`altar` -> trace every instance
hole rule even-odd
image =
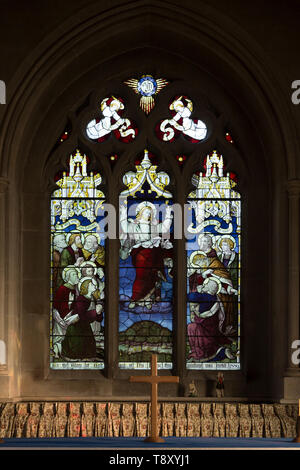
[[[16,444],[19,438],[24,442],[28,439],[36,439],[37,444],[42,439],[63,439],[62,442],[67,442],[66,438],[71,439],[83,438],[82,442],[98,442],[99,438],[105,438],[103,442],[122,438],[120,442],[126,442],[127,438],[138,441],[150,435],[151,431],[151,407],[149,401],[131,401],[84,401],[2,403],[0,411],[0,438],[5,439],[10,438]],[[248,439],[280,439],[292,440],[296,435],[296,423],[298,411],[298,405],[274,403],[262,403],[230,402],[218,400],[204,401],[196,398],[188,399],[174,399],[160,398],[158,404],[158,429],[159,435],[169,439],[186,438],[188,442],[204,442],[203,439],[209,440],[222,437],[227,442],[231,438]]]

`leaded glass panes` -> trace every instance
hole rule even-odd
[[[103,99],[100,105],[101,116],[92,120],[87,124],[86,131],[88,137],[99,142],[103,142],[109,138],[112,133],[114,134],[116,138],[122,142],[127,143],[132,142],[137,135],[138,131],[133,121],[127,118],[123,117],[125,107],[123,99],[111,96],[110,97]]]
[[[51,199],[51,304],[50,329],[50,367],[54,369],[100,369],[104,367],[104,287],[105,283],[104,274],[105,254],[104,239],[104,194],[97,187],[102,183],[100,174],[87,173],[88,159],[77,150],[74,154],[70,156],[68,172],[64,172],[56,182],[58,189],[53,192]]]
[[[168,175],[164,172],[157,172],[157,166],[146,149],[142,160],[136,164],[136,172],[130,171],[124,175],[123,182],[128,188],[121,193],[120,204],[120,227],[121,231],[120,248],[119,277],[119,367],[127,369],[140,368],[148,368],[152,352],[158,354],[158,367],[167,369],[172,368],[173,328],[173,251],[172,234],[173,230],[172,201],[172,194],[166,189],[170,180]]]
[[[124,369],[138,369],[149,368],[151,353],[158,353],[158,368],[173,369],[173,341],[186,356],[186,369],[240,369],[240,267],[241,245],[241,198],[236,189],[237,179],[234,173],[226,173],[222,156],[215,151],[205,159],[203,172],[194,173],[192,180],[195,188],[188,196],[186,227],[187,280],[187,312],[182,310],[181,296],[186,294],[186,286],[181,285],[175,294],[173,283],[174,240],[184,224],[174,225],[173,212],[177,207],[169,190],[170,177],[166,172],[160,171],[155,157],[145,150],[135,162],[135,168],[121,173],[125,189],[121,192],[119,204],[120,218],[119,285],[111,285],[111,291],[119,290],[119,311],[110,311],[113,326],[119,322],[119,368]],[[108,235],[105,214],[105,196],[99,188],[102,180],[100,174],[88,173],[89,159],[78,150],[69,158],[68,171],[58,175],[56,188],[51,197],[51,343],[50,367],[54,369],[104,369],[104,343],[105,239]],[[186,168],[196,156],[191,151],[194,145],[206,139],[208,131],[206,122],[201,121],[190,96],[170,94],[169,111],[153,121],[149,115],[154,107],[157,94],[164,88],[164,93],[171,93],[169,82],[149,74],[124,81],[119,91],[122,96],[127,84],[139,97],[139,107],[148,115],[147,128],[143,130],[150,143],[153,136],[166,143],[172,142],[173,153],[165,157],[172,160],[176,171],[183,176]],[[131,118],[132,106],[127,110],[125,101],[118,95],[106,95],[99,104],[99,109],[85,121],[84,130],[86,148],[105,141],[103,153],[98,155],[110,173],[112,187],[119,182],[120,162],[123,166],[123,145],[134,141],[138,134],[137,126]],[[173,298],[178,298],[178,325],[186,316],[187,330],[186,344],[179,344],[173,334]],[[225,130],[222,134],[223,141],[233,143],[232,134]],[[63,142],[70,137],[69,123],[59,141]],[[119,267],[112,262],[109,267],[110,279]],[[109,361],[117,351],[113,348],[107,353]],[[178,180],[182,187],[178,193],[179,198],[187,182]],[[114,251],[116,245],[112,243],[109,248]],[[155,112],[158,116],[159,98]],[[114,304],[108,298],[108,306]]]
[[[143,111],[147,114],[149,114],[155,105],[154,95],[157,95],[169,82],[162,78],[156,79],[151,75],[143,75],[140,79],[131,78],[124,82],[127,85],[133,89],[135,93],[141,96],[140,101],[140,106]]]
[[[207,157],[205,164],[205,173],[195,174],[192,181],[196,189],[188,195],[189,204],[187,230],[188,241],[186,245],[187,257],[187,359],[186,365],[188,369],[240,369],[240,266],[241,244],[241,205],[240,194],[234,189],[236,183],[232,174],[228,173],[224,174],[224,164],[222,156],[215,151]]]
[[[156,132],[157,136],[161,141],[168,142],[172,142],[181,135],[191,142],[197,143],[206,138],[207,132],[207,128],[205,123],[199,119],[192,118],[191,116],[193,112],[193,102],[189,97],[182,95],[180,96],[176,96],[172,101],[169,107],[172,117],[171,119],[165,119],[159,122],[156,127]]]

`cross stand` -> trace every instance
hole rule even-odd
[[[151,376],[130,376],[129,380],[132,382],[147,383],[151,384],[151,436],[145,439],[145,442],[151,442],[160,443],[165,442],[164,439],[160,438],[158,434],[157,426],[158,396],[158,383],[179,383],[179,376],[157,376],[157,355],[152,353],[151,362]]]

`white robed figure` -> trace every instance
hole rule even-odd
[[[156,215],[157,210],[154,204],[148,201],[143,201],[136,206],[136,215],[135,219],[127,218],[127,210],[125,206],[121,206],[120,213],[120,223],[122,232],[120,255],[121,259],[126,259],[131,255],[132,263],[135,268],[135,279],[132,286],[132,293],[130,301],[129,308],[134,308],[136,304],[140,305],[144,305],[150,310],[154,301],[159,301],[161,284],[162,280],[166,280],[165,273],[165,266],[172,267],[173,263],[173,245],[166,237],[170,232],[173,217],[171,208],[167,206],[165,212],[165,217],[162,222],[158,222]]]
[[[88,123],[86,130],[88,137],[94,140],[102,140],[107,136],[113,131],[118,131],[120,135],[121,139],[129,140],[136,138],[136,131],[132,128],[132,124],[130,120],[126,118],[122,118],[120,114],[121,111],[124,110],[124,104],[118,99],[112,96],[112,97],[103,99],[100,106],[103,117],[101,120],[94,119]]]

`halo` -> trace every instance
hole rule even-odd
[[[119,104],[119,108],[117,108],[123,110],[124,108],[124,104],[117,98],[113,96],[111,97],[113,98],[110,104],[109,105],[110,107],[113,102],[117,102]]]
[[[212,249],[215,245],[215,236],[209,232],[203,232],[205,233],[200,233],[198,237],[198,244],[200,248],[200,242],[199,242],[203,237],[207,237],[207,236],[211,238],[212,240]]]
[[[143,208],[147,207],[151,208],[153,215],[153,217],[155,217],[157,212],[156,208],[154,204],[148,201],[144,201],[137,205],[136,210],[136,216]]]
[[[58,236],[64,235],[64,238],[67,244],[68,241],[66,236],[66,232],[62,231],[57,231],[53,234],[52,239],[54,243],[54,239]]]
[[[119,108],[118,109],[122,110],[124,109],[124,105],[119,99],[112,95],[111,97],[106,98],[101,101],[100,106],[101,111],[104,111],[105,108],[110,106],[113,102],[117,102],[119,104]],[[108,103],[109,101],[109,105]]]
[[[237,245],[235,238],[230,235],[224,235],[220,237],[219,238],[216,244],[218,248],[219,251],[222,251],[221,247],[221,243],[223,239],[229,239],[233,242],[233,246],[232,250],[235,250],[236,246],[236,243]]]
[[[71,235],[75,235],[75,234],[80,236],[81,243],[83,242],[82,237],[82,233],[78,232],[68,232],[66,235],[66,240],[69,245],[69,240],[71,236]]]
[[[81,276],[81,272],[79,268],[74,266],[75,265],[68,265],[70,266],[65,267],[62,272],[62,278],[64,282],[68,282],[66,280],[66,276],[67,272],[71,270],[72,268],[72,270],[76,270],[76,271],[80,280]]]
[[[83,261],[85,262],[81,263],[80,268],[81,271],[81,268],[88,267],[92,267],[94,270],[94,277],[97,273],[97,267],[95,263],[91,261]]]
[[[96,232],[88,232],[84,234],[83,233],[84,241],[85,241],[87,237],[93,235],[91,236],[95,236],[98,242],[98,245],[100,245],[101,241],[101,239],[98,233]],[[83,244],[84,246],[84,243]]]
[[[209,281],[213,281],[217,283],[218,285],[218,289],[216,294],[219,294],[222,288],[222,284],[220,280],[212,274],[211,277],[205,279],[203,283],[203,286],[207,284]]]
[[[175,106],[175,103],[180,102],[184,108],[184,105],[182,101],[182,96],[179,97],[172,102],[169,107],[169,109],[173,111]]]
[[[193,104],[191,100],[185,96],[181,95],[181,96],[177,98],[170,104],[169,109],[173,111],[176,103],[181,103],[184,108],[187,107],[191,113],[193,110]],[[183,101],[184,99],[187,103],[185,107],[185,105]]]
[[[78,284],[78,287],[79,291],[80,291],[82,283],[87,280],[93,283],[95,287],[99,288],[98,287],[98,284],[96,280],[94,278],[88,277],[83,277]]]
[[[199,265],[194,264],[194,260],[195,256],[197,256],[201,255],[201,257],[203,257],[207,258],[207,257],[206,253],[200,250],[197,250],[192,253],[189,260],[190,261],[190,265],[191,267],[199,269]]]

